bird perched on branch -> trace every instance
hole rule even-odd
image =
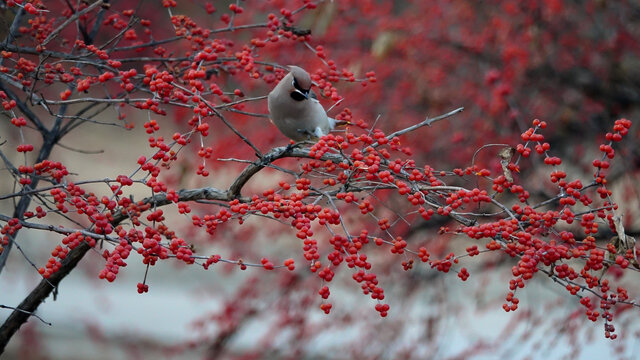
[[[328,134],[336,125],[336,120],[327,116],[326,112],[311,89],[312,83],[310,75],[300,67],[294,66],[289,66],[290,71],[276,86],[268,95],[268,107],[271,120],[283,134],[294,141],[313,140]]]

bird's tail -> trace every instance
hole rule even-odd
[[[328,116],[328,120],[332,129],[339,126],[349,126],[353,124],[348,121],[344,120],[337,120],[333,118],[329,117]]]

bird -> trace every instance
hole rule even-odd
[[[282,78],[272,91],[268,95],[268,107],[270,119],[283,135],[295,141],[315,140],[329,133],[336,125],[336,120],[328,116],[324,108],[319,102],[315,93],[311,91],[312,81],[310,76],[304,69],[290,64],[288,74]]]

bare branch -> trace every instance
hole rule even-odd
[[[42,41],[41,46],[45,46],[63,30],[66,26],[75,21],[81,16],[91,11],[97,7],[103,4],[103,0],[98,0],[84,9],[80,11],[75,13],[55,29]]]
[[[22,312],[29,315],[29,316],[33,316],[40,320],[43,323],[47,325],[52,326],[52,323],[46,321],[41,317],[33,312],[29,312],[22,309],[8,306],[0,304],[0,308],[6,309],[10,309],[16,311]]]
[[[431,126],[434,122],[439,121],[461,112],[465,109],[461,107],[447,113],[437,116],[433,118],[427,118],[423,121],[419,123],[388,135],[385,137],[389,140],[397,136],[399,136],[425,126]],[[381,145],[377,142],[372,145],[374,148]]]

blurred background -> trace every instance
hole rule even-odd
[[[32,317],[11,341],[1,359],[591,359],[596,358],[635,359],[640,351],[638,309],[623,309],[616,314],[617,341],[605,340],[602,321],[590,323],[577,299],[548,278],[537,276],[518,294],[520,305],[516,312],[505,313],[502,308],[515,260],[492,252],[461,260],[472,276],[465,282],[422,265],[403,272],[400,258],[383,251],[369,253],[391,309],[387,318],[380,318],[371,299],[362,295],[349,270],[341,267],[331,284],[331,315],[320,311],[320,279],[306,270],[299,241],[288,227],[251,218],[241,226],[221,226],[214,236],[195,230],[175,206],[167,208],[168,222],[201,254],[219,254],[227,258],[296,260],[296,272],[243,270],[219,263],[209,270],[162,260],[148,271],[149,293],[138,295],[135,287],[145,276],[146,267],[133,255],[112,284],[96,277],[105,264],[99,250],[90,253],[36,313],[52,326]],[[257,61],[269,64],[297,64],[331,84],[317,90],[326,108],[335,102],[322,90],[335,88],[344,99],[330,114],[335,116],[348,108],[353,117],[390,133],[462,106],[465,112],[405,136],[401,144],[411,147],[415,161],[443,171],[475,164],[500,173],[499,146],[478,151],[486,143],[516,145],[535,117],[550,124],[544,133],[554,155],[562,158],[567,177],[589,183],[593,177],[592,161],[601,155],[598,148],[616,119],[627,118],[637,123],[640,101],[640,4],[636,1],[395,1],[319,1],[316,8],[295,13],[288,24],[299,31],[312,31],[309,43],[284,38],[251,51]],[[55,149],[51,158],[68,165],[73,181],[111,177],[135,171],[137,156],[151,154],[143,126],[149,115],[136,109],[123,109],[134,130],[92,123],[79,127]],[[634,124],[628,137],[616,146],[616,156],[607,177],[628,234],[638,237],[640,230],[639,178],[640,154],[638,124]],[[435,258],[463,253],[470,244],[483,244],[450,234],[437,234],[441,226],[455,226],[436,216],[432,221],[394,222],[393,232],[407,239],[410,247],[426,246]],[[209,179],[193,175],[200,161],[195,155],[173,166],[162,179],[174,187],[227,186],[242,166],[221,161],[208,161]],[[0,276],[0,305],[16,306],[41,279],[15,248]],[[239,88],[248,97],[266,95],[275,84],[273,72],[261,65],[257,81],[235,64],[214,66],[209,82],[218,84],[228,94]],[[188,15],[199,25],[213,29],[224,28],[231,13],[227,1],[179,1],[172,15]],[[263,151],[288,142],[265,118],[226,112],[228,120]],[[517,181],[530,191],[532,204],[547,199],[558,193],[539,157],[521,162]],[[159,2],[111,1],[110,15],[135,7],[139,17],[152,20],[155,40],[174,36],[169,13]],[[234,17],[234,26],[265,23],[269,13],[280,14],[300,8],[306,1],[237,1],[245,10]],[[231,131],[212,120],[212,130],[204,145],[213,148],[212,159],[253,156]],[[37,265],[44,264],[61,238],[45,233],[23,230],[17,240],[26,256]],[[253,38],[269,38],[264,27],[217,33],[228,48],[225,54],[231,57]],[[167,139],[176,131],[186,131],[191,113],[171,108],[166,117],[156,116]],[[278,171],[266,171],[250,183],[244,193],[261,192],[288,178]],[[639,290],[637,270],[610,274],[636,298]],[[9,121],[0,121],[0,135],[11,150],[21,142]],[[378,215],[393,217],[402,204],[391,197],[379,200]],[[266,115],[265,99],[245,103],[239,110]],[[0,195],[16,191],[5,170],[0,173]],[[152,56],[153,50],[113,52],[115,57]],[[177,54],[190,48],[187,41],[165,45]],[[597,240],[604,246],[614,233],[602,226]],[[95,119],[120,125],[114,112],[106,112]],[[130,194],[137,199],[149,195],[148,188],[134,186]],[[2,32],[11,24],[11,12],[2,7]],[[139,40],[122,41],[119,47],[150,39],[138,25]],[[12,200],[1,200],[0,211],[5,214],[12,212]],[[110,191],[104,183],[87,186],[98,194]],[[299,161],[279,162],[280,166],[298,169]],[[361,219],[345,210],[345,220],[357,222]],[[368,71],[375,71],[376,82],[366,80]],[[214,212],[194,204],[194,212]],[[101,41],[109,38],[115,30],[108,28]],[[0,321],[11,311],[0,308]],[[144,62],[130,64],[142,72]],[[376,229],[376,223],[361,226]]]

